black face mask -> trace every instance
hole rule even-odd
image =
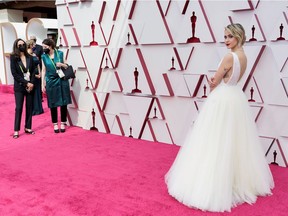
[[[49,54],[50,50],[49,48],[45,48],[44,50],[43,48],[43,52],[46,54]]]
[[[26,49],[25,43],[24,45],[19,45],[19,50],[20,52],[24,52]]]

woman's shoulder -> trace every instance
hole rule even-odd
[[[228,63],[234,62],[233,61],[233,54],[234,53],[230,52],[226,54],[225,55],[223,58],[223,62]]]
[[[32,55],[28,53],[29,54],[25,55],[26,58],[33,59],[33,56]]]
[[[21,58],[17,55],[12,53],[10,55],[10,61],[14,61],[13,62],[21,60],[19,59]]]
[[[48,58],[48,55],[44,53],[40,56],[42,57],[40,58],[44,60]]]
[[[59,55],[63,55],[64,53],[64,52],[58,49],[55,50],[57,51]]]
[[[55,48],[54,51],[59,53],[59,54],[64,52],[58,48]]]
[[[25,56],[28,60],[29,61],[33,61],[33,56],[30,54],[29,54]]]
[[[233,59],[233,52],[229,52],[225,54],[227,55],[224,56],[224,58],[229,59]]]

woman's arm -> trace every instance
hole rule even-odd
[[[31,58],[30,56],[28,57],[26,55],[26,59],[28,58],[29,62],[30,60],[29,65],[30,79],[26,85],[26,89],[28,92],[32,91],[34,87],[35,77],[35,66],[34,62],[31,55]]]
[[[35,77],[38,79],[42,78],[41,77],[40,65],[38,63],[37,68],[37,70],[40,72],[37,74],[35,74]]]
[[[223,78],[231,69],[233,65],[233,57],[231,53],[227,53],[229,54],[226,54],[220,64],[220,65],[217,70],[213,77],[209,80],[210,91],[211,91],[219,85]]]
[[[62,51],[57,51],[59,50],[55,51],[56,52],[58,52],[60,62],[58,62],[57,61],[56,66],[60,68],[63,67],[65,69],[69,68],[68,67],[68,63],[67,65],[66,60],[64,60],[63,53]]]
[[[45,93],[46,91],[46,80],[45,79],[46,69],[43,59],[41,59],[42,63],[42,69],[41,73],[42,79],[41,78],[42,82],[41,85],[42,83],[42,92]]]

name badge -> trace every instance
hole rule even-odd
[[[28,73],[24,73],[24,78],[26,81],[30,81],[30,72],[26,72]]]

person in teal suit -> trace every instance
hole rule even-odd
[[[55,42],[51,39],[44,39],[42,43],[43,51],[43,55],[41,56],[42,62],[42,92],[46,93],[47,97],[48,107],[50,108],[52,121],[54,128],[54,133],[59,133],[58,118],[58,107],[60,107],[61,122],[60,127],[60,132],[65,132],[65,127],[67,120],[67,105],[72,103],[71,99],[69,81],[64,79],[61,74],[59,68],[67,68],[68,66],[64,61],[63,55],[62,51],[56,49]]]

